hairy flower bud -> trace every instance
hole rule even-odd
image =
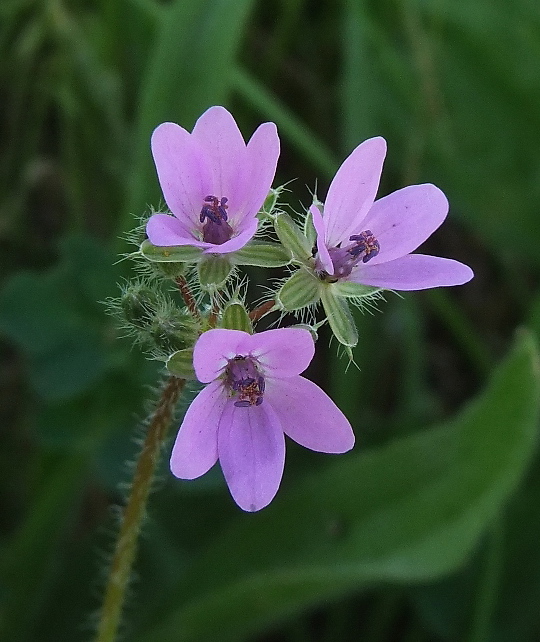
[[[144,284],[136,283],[128,286],[122,294],[119,301],[121,313],[127,323],[139,329],[148,329],[152,324],[154,317],[159,306],[159,299],[155,292],[154,292]]]

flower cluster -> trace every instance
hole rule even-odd
[[[353,447],[354,437],[349,421],[326,394],[302,374],[313,359],[317,327],[326,321],[337,340],[351,356],[358,337],[349,304],[364,306],[386,290],[416,290],[467,283],[474,275],[469,267],[452,259],[413,253],[443,222],[448,212],[448,201],[440,189],[431,184],[411,185],[375,201],[386,150],[385,140],[379,136],[362,142],[341,165],[331,183],[324,203],[315,200],[306,210],[300,225],[278,205],[281,188],[272,189],[280,148],[276,125],[263,123],[246,144],[231,114],[222,107],[212,107],[199,118],[191,133],[174,123],[162,123],[152,134],[152,153],[168,211],[152,214],[146,224],[147,237],[134,255],[150,270],[148,278],[125,290],[120,308],[129,311],[133,333],[144,333],[144,345],[158,332],[163,341],[150,353],[164,360],[171,375],[194,379],[205,385],[188,408],[172,450],[171,470],[178,478],[193,479],[204,474],[219,460],[227,484],[236,503],[245,511],[257,511],[272,501],[281,481],[285,455],[285,435],[311,450],[328,453],[344,453]],[[245,280],[238,277],[238,265],[288,268],[289,274],[258,308],[249,310],[245,301]],[[303,319],[315,319],[320,305],[324,314],[314,325],[300,325],[256,332],[254,326],[269,312],[292,313]],[[150,294],[158,279],[173,279],[184,302],[177,309],[166,295]]]

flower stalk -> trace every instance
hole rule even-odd
[[[115,550],[109,573],[104,600],[97,631],[96,642],[112,642],[116,640],[126,593],[130,578],[135,557],[138,537],[146,510],[146,506],[155,470],[163,443],[173,416],[176,404],[185,384],[184,379],[171,376],[165,381],[160,398],[150,421],[142,449],[137,462],[129,496],[124,512]]]

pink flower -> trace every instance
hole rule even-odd
[[[327,280],[342,279],[366,285],[395,290],[419,290],[433,287],[458,285],[468,282],[474,275],[469,267],[455,260],[420,254],[410,254],[442,224],[448,212],[448,202],[441,190],[431,184],[412,185],[399,190],[374,202],[386,152],[386,142],[382,137],[367,139],[355,149],[339,168],[329,188],[323,215],[314,204],[310,209],[317,234],[317,267],[328,274]]]
[[[156,214],[149,219],[146,232],[151,243],[158,246],[177,246],[188,245],[201,248],[205,253],[224,254],[240,249],[253,237],[257,228],[257,214],[269,191],[274,178],[280,145],[275,124],[268,123],[261,124],[246,145],[233,117],[224,107],[215,106],[208,109],[197,121],[192,133],[173,123],[164,123],[158,126],[153,133],[151,142],[153,155],[163,195],[170,210],[174,215]]]
[[[285,455],[284,434],[309,449],[329,453],[344,453],[354,445],[354,435],[347,419],[328,396],[316,384],[298,375],[307,368],[314,354],[314,343],[309,331],[292,328],[280,328],[251,335],[240,330],[213,329],[202,334],[195,345],[193,362],[197,378],[208,385],[201,391],[188,408],[172,451],[171,468],[174,475],[183,479],[194,479],[204,474],[219,460],[227,483],[234,500],[245,511],[256,511],[268,505],[277,492],[282,477]]]

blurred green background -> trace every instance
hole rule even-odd
[[[293,179],[289,205],[298,212],[317,182],[321,197],[339,163],[364,138],[381,134],[390,146],[379,195],[414,182],[433,182],[445,191],[452,206],[448,222],[425,244],[425,252],[460,259],[473,267],[477,277],[465,287],[387,297],[379,312],[357,317],[360,340],[354,355],[361,369],[349,368],[323,334],[309,376],[323,386],[349,416],[358,438],[355,450],[338,458],[309,452],[290,442],[283,486],[271,506],[255,516],[244,514],[232,503],[218,469],[194,483],[173,479],[167,471],[167,451],[150,505],[123,628],[123,639],[135,642],[276,641],[533,641],[540,637],[540,474],[537,452],[539,366],[535,337],[540,330],[540,152],[540,5],[534,0],[170,0],[3,0],[0,6],[0,349],[1,353],[0,544],[0,637],[8,642],[90,640],[115,532],[114,506],[122,503],[152,386],[160,376],[158,364],[144,359],[121,337],[100,302],[117,293],[117,283],[129,274],[129,264],[114,262],[126,246],[122,238],[149,206],[162,202],[149,150],[149,134],[158,123],[169,119],[189,128],[210,104],[226,104],[247,137],[262,120],[277,122],[283,147],[275,185]]]

